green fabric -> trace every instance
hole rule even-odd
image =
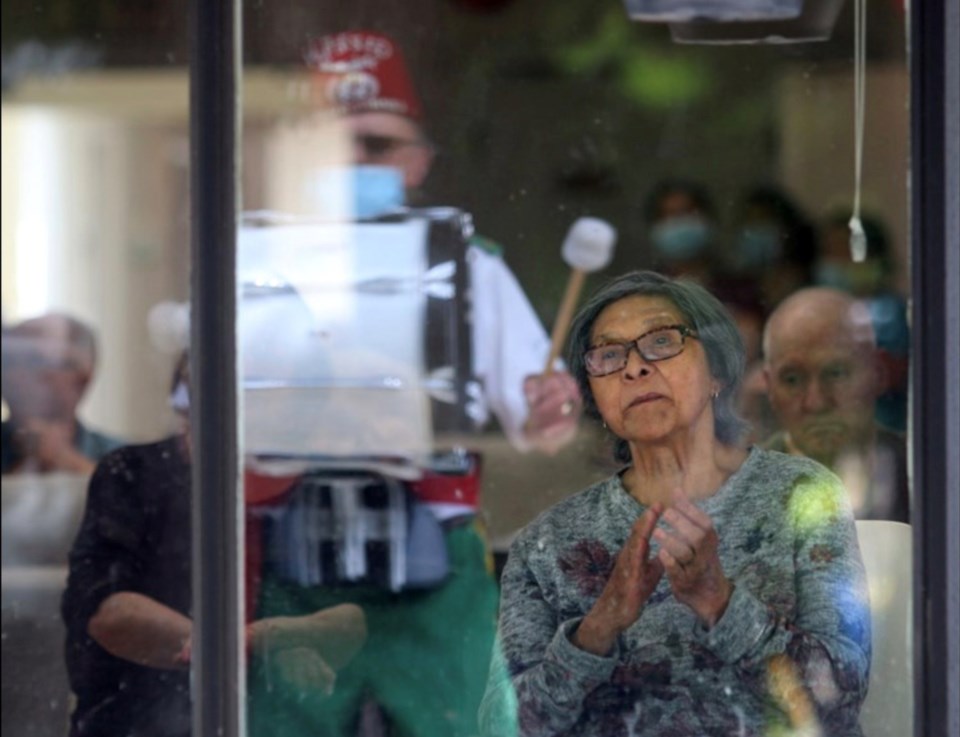
[[[476,234],[470,238],[470,244],[484,251],[493,256],[502,257],[503,253],[503,249],[500,244],[490,239]]]
[[[249,698],[249,734],[253,737],[353,736],[359,709],[366,695],[376,700],[385,711],[394,731],[390,734],[405,737],[467,737],[477,734],[476,716],[486,682],[496,626],[498,595],[483,534],[475,523],[450,530],[446,536],[452,571],[450,579],[441,587],[432,591],[395,594],[369,588],[306,588],[273,579],[263,580],[259,616],[298,615],[349,601],[362,607],[366,614],[369,638],[357,657],[339,673],[333,695],[284,691],[262,662],[251,663]]]

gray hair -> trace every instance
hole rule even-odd
[[[93,328],[84,322],[68,314],[60,312],[50,312],[21,322],[4,329],[4,339],[12,338],[27,341],[42,339],[53,339],[65,342],[67,346],[83,355],[88,363],[87,368],[92,371],[95,366],[98,355],[97,337]]]
[[[623,299],[635,296],[661,297],[670,301],[679,311],[689,327],[693,329],[704,348],[712,377],[722,385],[713,405],[715,437],[722,443],[733,444],[740,440],[748,426],[737,413],[735,405],[745,370],[745,352],[739,330],[730,314],[717,298],[697,283],[682,279],[673,279],[651,271],[633,271],[610,280],[592,295],[573,321],[568,347],[568,366],[582,393],[586,413],[597,420],[601,417],[590,388],[583,354],[591,347],[591,334],[596,319],[606,307]],[[623,463],[631,460],[626,440],[618,439],[614,451],[615,458]]]

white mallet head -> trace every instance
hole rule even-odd
[[[616,239],[616,230],[607,222],[601,219],[590,217],[581,217],[571,225],[563,244],[562,253],[564,261],[573,268],[585,272],[593,272],[605,268],[611,261]]]
[[[150,310],[147,317],[148,334],[154,346],[160,351],[167,354],[176,354],[189,347],[190,331],[190,315],[189,302],[180,302],[166,301],[154,305]]]

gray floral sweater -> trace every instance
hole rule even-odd
[[[603,589],[631,527],[645,508],[626,492],[618,475],[596,484],[547,510],[523,530],[511,548],[502,581],[500,643],[480,715],[482,731],[489,735],[608,737],[686,737],[799,735],[797,714],[815,713],[824,737],[861,737],[857,716],[866,691],[870,660],[870,624],[865,575],[845,490],[833,473],[809,459],[753,448],[741,468],[711,497],[698,505],[711,516],[720,540],[719,553],[725,573],[735,588],[725,614],[708,632],[690,609],[675,600],[665,576],[633,625],[622,634],[612,655],[600,657],[576,648],[569,638]],[[783,680],[774,680],[770,662],[784,660],[788,655],[796,686],[784,697]]]

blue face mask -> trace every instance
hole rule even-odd
[[[852,288],[852,281],[849,276],[848,270],[842,266],[829,262],[818,262],[814,268],[814,281],[817,285],[827,287],[848,291]]]
[[[350,220],[361,220],[373,218],[401,207],[404,203],[404,188],[402,171],[392,167],[367,165],[320,169],[312,183],[312,190],[319,214],[327,218]]]
[[[183,413],[187,413],[190,407],[189,398],[189,390],[186,384],[180,380],[168,398],[169,406],[176,411]]]
[[[822,286],[827,286],[859,294],[870,294],[882,287],[884,275],[882,266],[878,261],[869,260],[862,263],[849,263],[845,264],[828,261],[822,261],[817,263],[814,268],[814,278],[816,283]]]
[[[740,233],[737,244],[737,265],[741,268],[753,268],[767,266],[778,260],[782,253],[782,243],[779,227],[772,225],[757,225],[744,227]]]
[[[667,219],[652,228],[650,236],[653,244],[659,255],[672,260],[683,260],[692,258],[703,252],[709,244],[711,237],[711,229],[708,223],[702,218],[698,216],[682,216]]]

